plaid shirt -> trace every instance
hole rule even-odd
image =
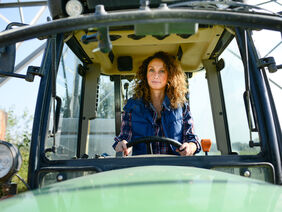
[[[196,144],[197,148],[196,153],[200,152],[201,148],[201,147],[198,141],[198,137],[194,134],[194,125],[193,120],[190,113],[189,107],[185,107],[185,110],[183,110],[183,137],[181,143],[188,142],[192,142]],[[130,142],[132,137],[132,132],[131,113],[129,112],[123,112],[122,116],[121,131],[119,135],[114,138],[115,144],[114,142],[113,147],[114,149],[117,144],[117,143],[123,140]],[[155,124],[154,135],[155,136],[164,137],[164,133],[160,118],[158,121],[157,117],[157,113],[152,104],[150,104],[150,111],[152,115]],[[153,153],[156,154],[173,154],[173,152],[170,147],[171,146],[163,142],[157,142],[152,144]],[[163,107],[163,110],[166,110],[166,107]]]

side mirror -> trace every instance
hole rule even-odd
[[[16,53],[16,44],[10,44],[12,45],[1,47],[0,50],[0,76],[13,76],[15,63]],[[8,24],[5,30],[9,30],[13,28],[15,26],[23,26],[27,24],[24,24],[15,22],[11,22],[13,23]]]
[[[14,71],[15,62],[16,52],[16,45],[14,44],[0,48],[0,76],[2,72],[9,74],[10,73],[12,74]]]
[[[1,47],[0,48],[0,77],[13,77],[25,79],[27,81],[31,82],[34,80],[34,76],[37,75],[42,76],[39,72],[39,67],[29,66],[27,72],[27,74],[25,75],[14,73],[15,66],[16,50],[16,45],[15,43],[7,46]],[[9,30],[13,28],[15,26],[21,27],[27,25],[25,24],[15,22],[11,22],[13,23],[8,24],[5,30]]]

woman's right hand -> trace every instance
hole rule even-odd
[[[122,140],[120,143],[119,141],[115,148],[115,151],[118,152],[123,152],[124,154],[124,156],[128,156],[131,152],[132,151],[132,147],[129,148],[128,149],[126,144],[129,143],[125,140]]]

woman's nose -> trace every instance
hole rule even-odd
[[[159,73],[157,72],[155,72],[153,76],[155,77],[153,78],[157,78],[155,79],[159,78]]]

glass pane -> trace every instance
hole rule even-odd
[[[60,117],[58,129],[55,139],[56,143],[56,153],[47,152],[47,156],[51,159],[68,159],[72,158],[76,155],[77,143],[78,127],[78,123],[80,107],[81,87],[82,77],[78,74],[77,70],[78,64],[83,64],[66,45],[63,50],[62,55],[59,66],[57,78],[56,88],[57,96],[61,99],[62,103],[60,111]],[[45,149],[52,147],[53,142],[53,138],[49,136]],[[53,110],[50,119],[49,132],[53,132]]]
[[[89,142],[89,150],[88,154],[91,158],[103,155],[108,156],[115,156],[115,152],[112,146],[114,142],[114,138],[116,134],[115,129],[115,110],[114,105],[115,107],[114,100],[114,82],[111,81],[109,76],[100,76],[99,94],[98,98],[97,117],[89,122],[90,123]],[[121,82],[121,89],[122,109],[126,102],[126,100],[132,97],[132,90],[133,80],[130,81],[124,78]]]
[[[97,118],[106,118],[110,119],[111,118],[113,119],[115,115],[115,105],[113,104],[114,102],[114,83],[111,81],[109,76],[100,76],[99,89],[98,103],[97,110]]]
[[[88,154],[91,159],[97,155],[114,155],[114,151],[112,147],[113,141],[115,134],[115,120],[114,87],[114,83],[111,81],[109,76],[100,76],[99,95],[98,97],[97,116],[95,119],[89,121],[90,127],[88,138],[89,138],[89,145]]]
[[[133,96],[133,92],[134,80],[132,80],[133,78],[129,80],[127,79],[123,79],[121,80],[122,86],[121,90],[122,96],[122,107],[125,106],[127,100]]]
[[[206,71],[202,71],[193,74],[192,78],[189,78],[189,101],[191,113],[194,121],[194,125],[195,133],[200,139],[211,139],[212,143],[211,149],[209,155],[218,155],[221,153],[217,149],[212,115],[209,95],[207,79],[206,78]],[[204,155],[204,152],[202,152],[197,155]]]
[[[234,39],[229,46],[223,53],[221,56],[225,62],[225,66],[221,73],[222,82],[226,108],[230,138],[232,149],[232,151],[241,154],[255,154],[259,153],[260,149],[259,147],[249,148],[249,142],[251,139],[255,142],[259,142],[258,133],[254,132],[250,133],[247,120],[243,96],[245,89],[244,68],[237,45],[235,39]]]
[[[260,55],[259,57],[262,58],[268,57],[272,57],[275,59],[276,65],[282,65],[282,45],[281,32],[266,30],[262,30],[260,31],[253,31],[253,38],[255,46]],[[282,109],[281,111],[282,105],[282,73],[281,69],[273,73],[266,71],[269,82],[274,100],[280,123],[280,127],[281,126],[282,120]],[[270,39],[264,39],[266,38],[272,38]]]

